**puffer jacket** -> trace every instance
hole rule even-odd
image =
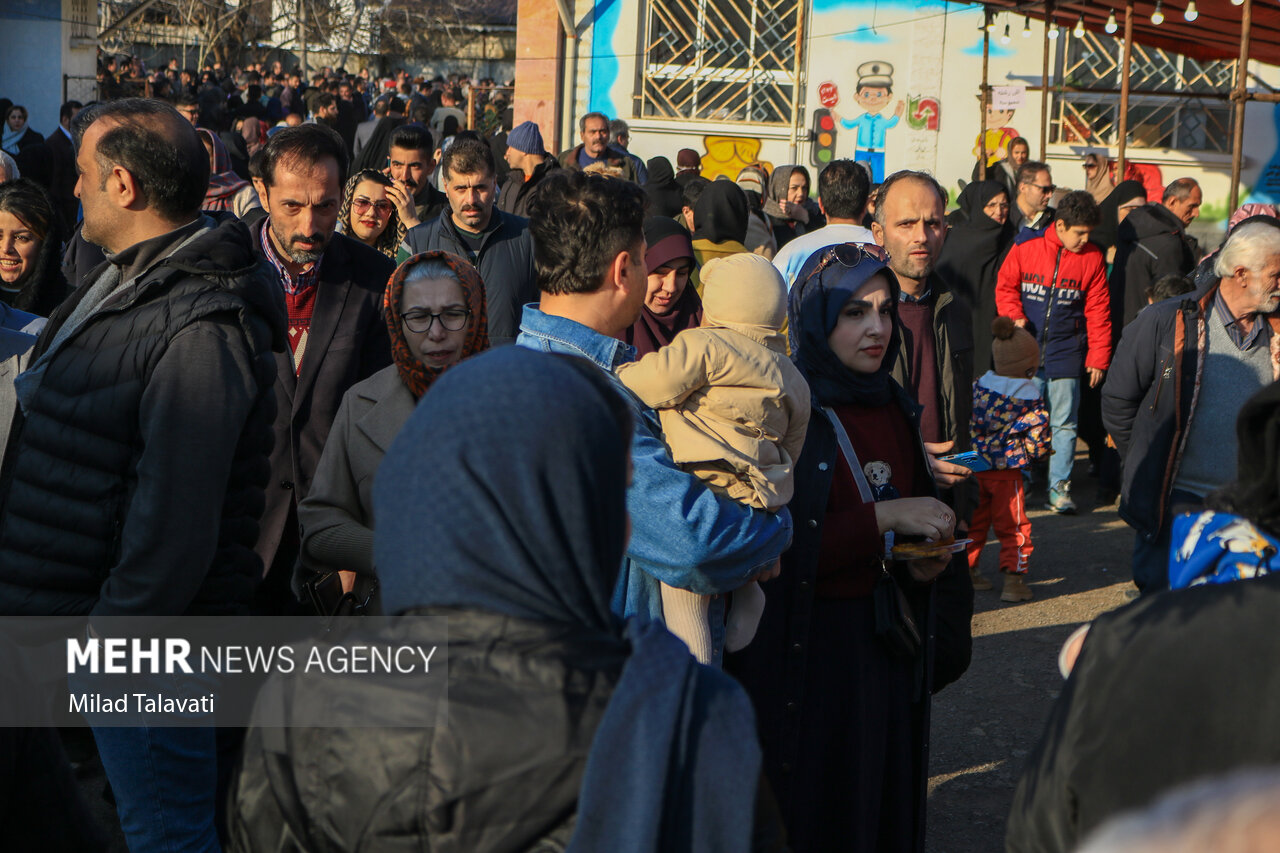
[[[990,371],[975,381],[971,424],[972,446],[995,469],[1021,469],[1049,453],[1051,436],[1047,408],[1034,381],[1028,379],[1007,377]]]
[[[4,512],[0,527],[0,614],[180,615],[233,613],[247,604],[262,566],[253,549],[261,513],[274,409],[275,351],[285,350],[286,306],[268,267],[254,257],[248,228],[237,220],[225,220],[157,262],[115,300],[97,309],[50,354],[42,381],[10,435],[4,474]],[[35,364],[104,270],[104,264],[54,314],[31,355]]]
[[[1097,247],[1087,243],[1080,253],[1067,251],[1054,228],[1048,228],[1043,236],[1017,245],[1009,253],[997,274],[996,302],[999,315],[1027,321],[1041,348],[1041,363],[1048,378],[1078,378],[1086,367],[1106,370],[1110,363],[1112,348],[1109,294],[1103,257]]]
[[[1117,228],[1116,252],[1109,282],[1112,320],[1117,337],[1121,328],[1131,322],[1146,305],[1146,289],[1165,274],[1190,275],[1195,268],[1201,254],[1198,244],[1185,230],[1183,223],[1167,208],[1158,203],[1150,203],[1131,212]]]
[[[561,168],[557,158],[547,154],[534,170],[531,176],[526,180],[522,169],[514,169],[509,172],[501,188],[497,204],[498,209],[516,216],[527,218],[533,196],[542,180],[550,173]]]

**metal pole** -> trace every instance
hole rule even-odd
[[[299,10],[301,53],[301,65],[302,79],[305,84],[309,84],[310,80],[308,72],[307,16],[306,0],[299,0]]]
[[[1237,209],[1239,198],[1239,187],[1242,167],[1244,123],[1246,107],[1248,101],[1247,82],[1247,66],[1249,55],[1251,20],[1251,0],[1244,0],[1242,11],[1240,49],[1233,98],[1235,111],[1232,144],[1232,167],[1230,201],[1228,211],[1232,212]]]
[[[1126,0],[1124,27],[1124,39],[1121,69],[1121,84],[1118,149],[1116,183],[1123,181],[1125,172],[1125,154],[1127,138],[1132,37],[1134,0]]]
[[[993,16],[989,8],[984,7],[982,78],[980,104],[981,115],[980,128],[980,155],[978,172],[979,180],[985,181],[987,177],[987,109],[990,95],[988,82],[989,64],[990,29]]]
[[[1041,161],[1047,161],[1048,94],[1049,84],[1049,54],[1051,41],[1049,35],[1051,28],[1055,25],[1053,19],[1054,5],[1053,0],[1046,0],[1045,30],[1043,45],[1041,107],[1040,146]]]

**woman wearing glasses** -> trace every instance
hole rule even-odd
[[[388,447],[434,380],[450,366],[489,347],[483,283],[473,266],[449,253],[435,251],[416,255],[398,267],[386,287],[385,314],[395,363],[352,387],[344,396],[327,441],[309,494],[298,508],[302,545],[294,592],[300,592],[303,585],[337,571],[343,592],[354,592],[358,601],[367,601],[373,588],[373,527],[371,493],[375,473]]]
[[[338,219],[338,230],[381,252],[394,260],[406,230],[392,201],[388,198],[386,189],[392,185],[392,180],[380,172],[370,169],[357,171],[347,182]]]
[[[928,544],[951,541],[955,520],[951,509],[937,499],[929,461],[919,436],[919,408],[890,376],[899,345],[898,284],[882,259],[854,243],[829,248],[805,263],[790,294],[789,315],[793,358],[814,393],[814,410],[795,474],[795,495],[789,506],[796,529],[779,578],[763,584],[767,603],[755,641],[725,664],[747,688],[755,703],[767,774],[783,814],[792,849],[797,853],[834,850],[875,853],[922,850],[929,693],[933,685],[934,581],[949,563],[948,547]],[[909,560],[900,552],[911,540],[917,549]]]

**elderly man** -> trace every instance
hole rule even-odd
[[[1215,261],[1214,271],[1221,281],[1187,298],[1168,300],[1146,307],[1124,331],[1102,391],[1102,418],[1123,459],[1120,514],[1136,531],[1133,564],[1134,582],[1143,593],[1166,588],[1170,524],[1176,506],[1198,507],[1206,495],[1224,485],[1237,469],[1235,418],[1245,400],[1276,378],[1271,356],[1272,314],[1280,304],[1280,231],[1263,223],[1241,225],[1232,233]]]
[[[253,550],[273,411],[274,351],[285,348],[285,305],[255,257],[250,229],[236,219],[216,223],[199,213],[209,178],[209,159],[193,127],[170,106],[154,100],[124,99],[99,106],[77,152],[84,239],[103,248],[109,259],[87,273],[79,290],[51,317],[15,387],[22,407],[7,442],[0,542],[0,613],[7,615],[83,614],[91,621],[116,616],[220,615],[245,611],[262,566]],[[94,733],[130,850],[216,850],[217,744],[213,728],[94,728]]]
[[[1201,254],[1198,244],[1186,231],[1186,227],[1198,217],[1202,201],[1202,192],[1197,182],[1189,178],[1180,178],[1167,185],[1160,204],[1147,204],[1133,211],[1121,222],[1117,231],[1117,249],[1109,283],[1111,291],[1113,322],[1117,329],[1133,320],[1146,304],[1146,290],[1160,277],[1167,274],[1188,275],[1194,270]]]
[[[558,159],[564,168],[572,170],[599,170],[608,175],[640,183],[635,167],[626,150],[609,143],[610,133],[610,123],[608,117],[598,111],[583,115],[579,123],[581,140],[580,144],[561,153]]]

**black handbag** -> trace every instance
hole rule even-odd
[[[322,619],[326,632],[337,617],[368,615],[378,587],[378,579],[359,574],[352,591],[343,592],[339,572],[332,571],[324,573],[316,573],[302,584],[307,598],[315,612]]]
[[[873,600],[876,636],[883,642],[893,656],[901,660],[913,660],[921,653],[922,639],[909,604],[903,591],[886,567],[882,566],[882,570],[873,591]]]

